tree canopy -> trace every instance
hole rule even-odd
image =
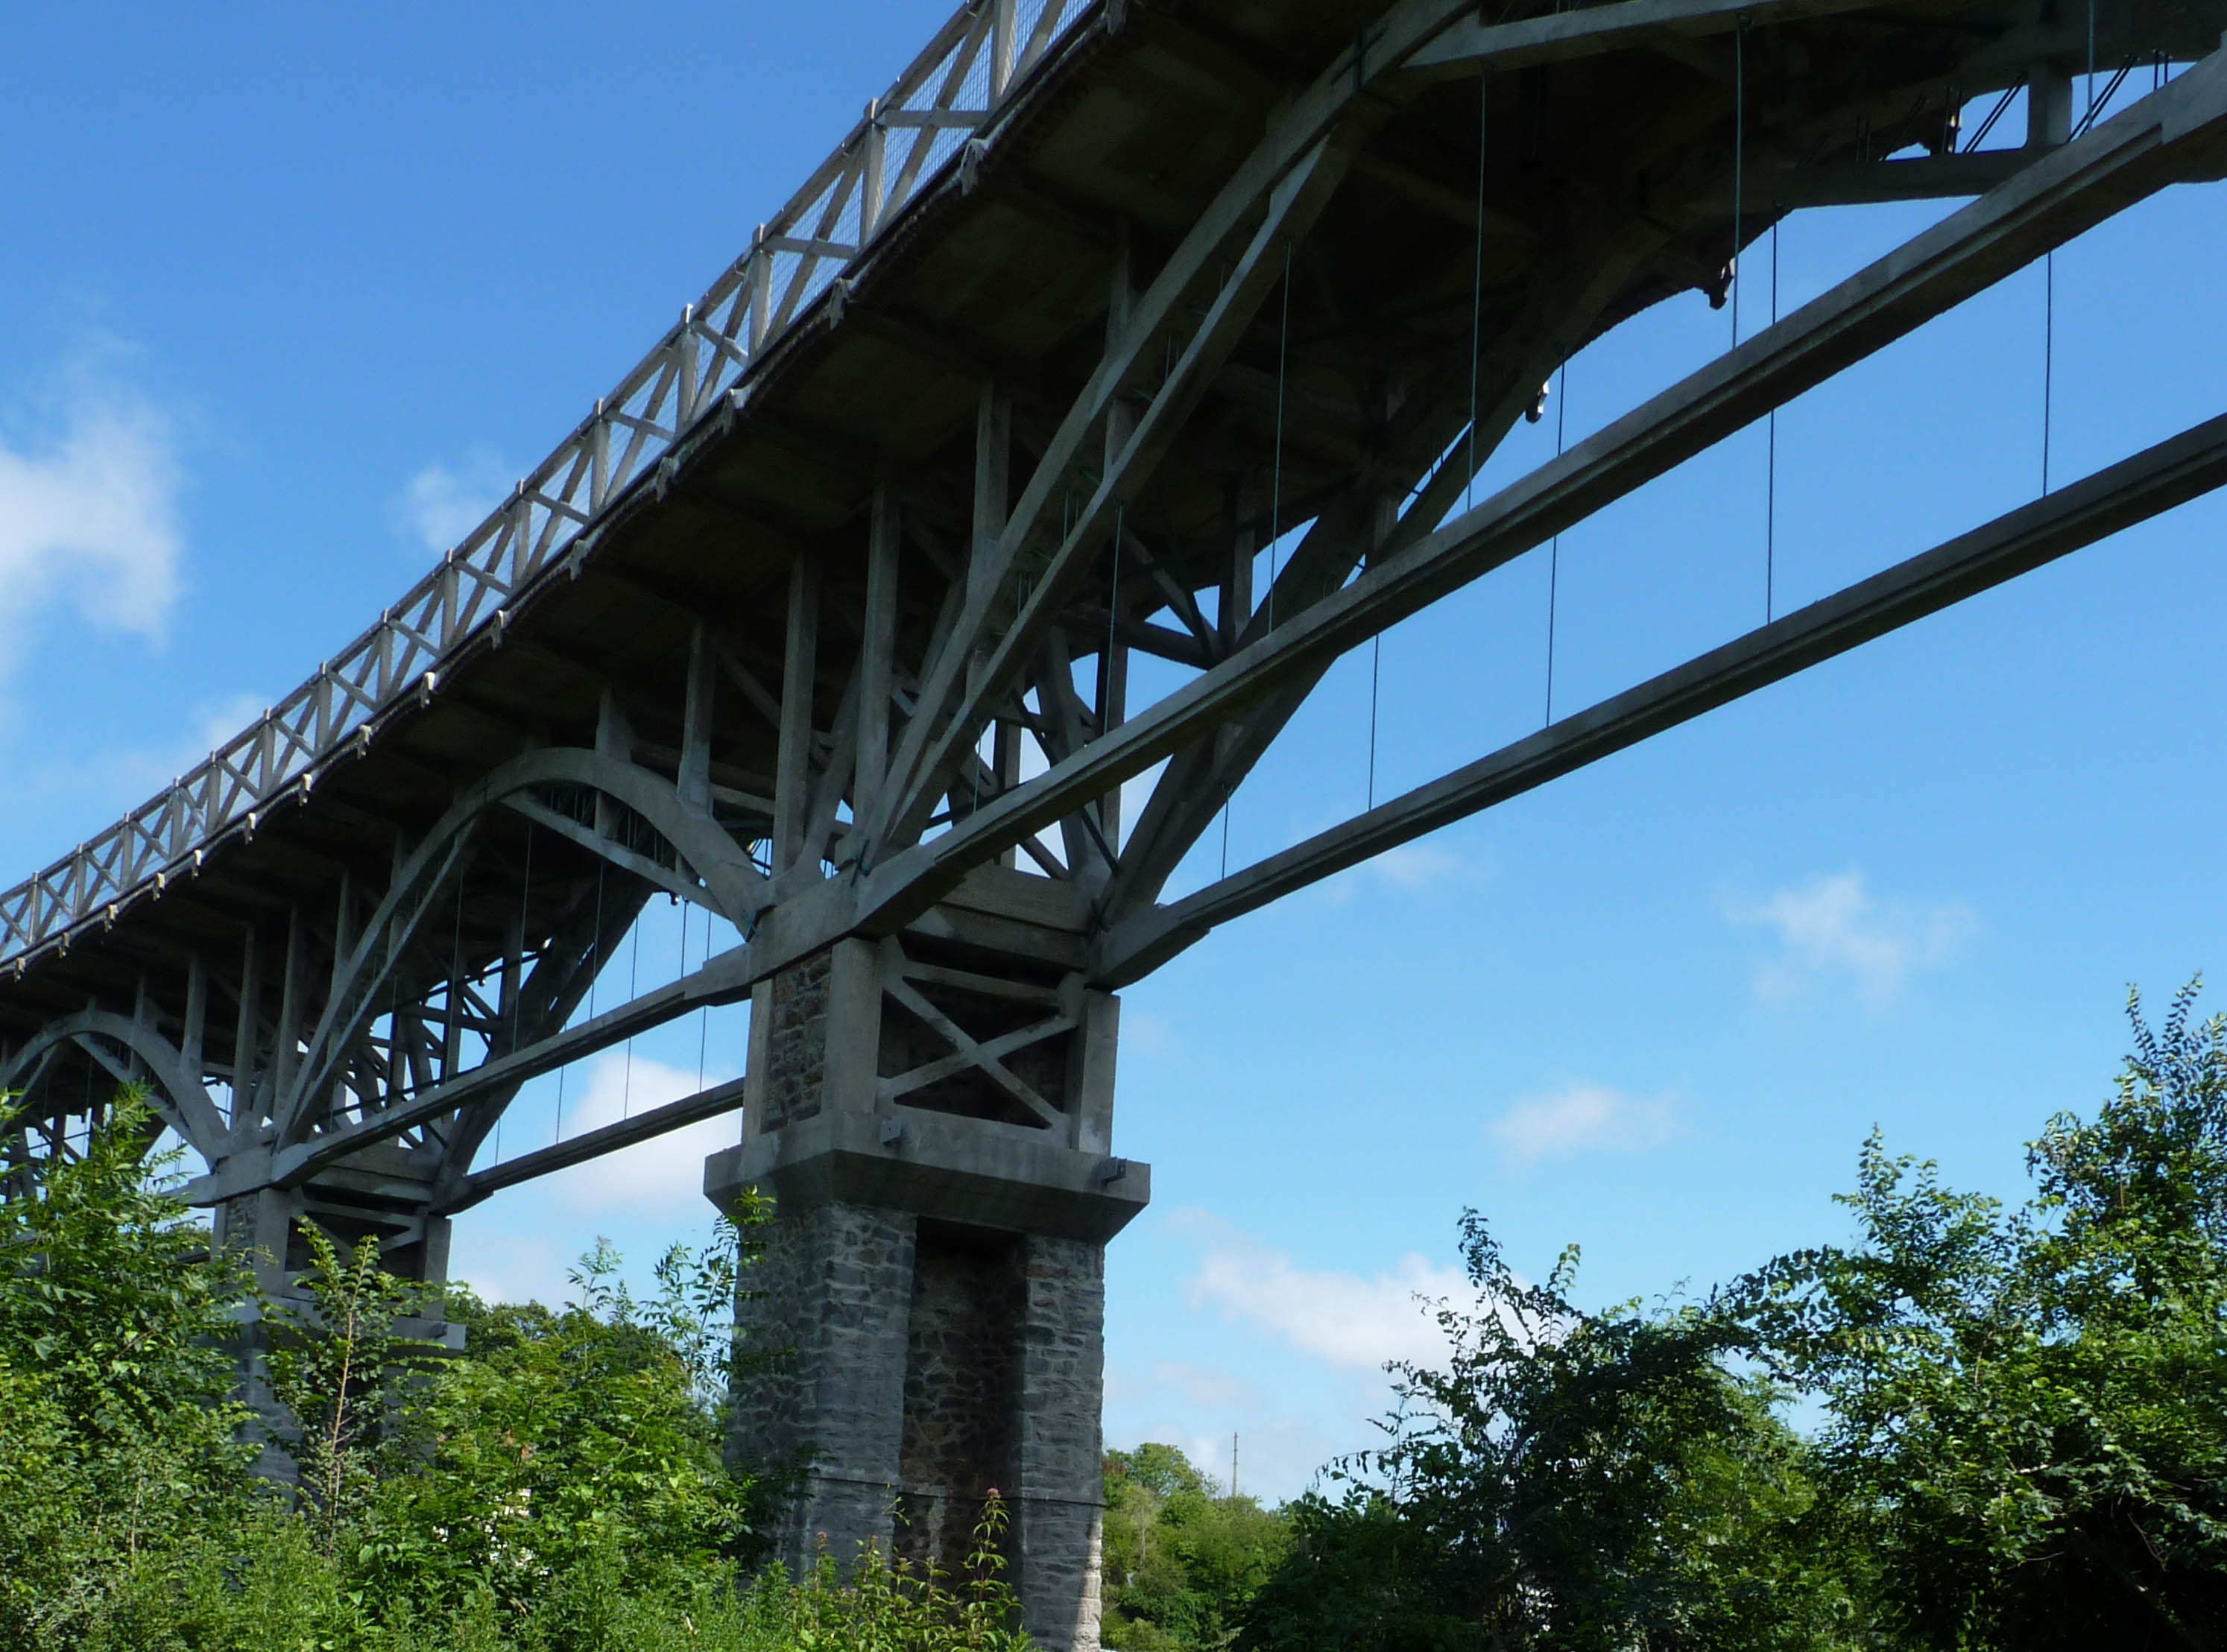
[[[1713,1647],[2027,1652],[2103,1646],[2207,1652],[2227,1642],[2227,1019],[2195,1024],[2193,983],[2154,1030],[2129,1000],[2134,1049],[2095,1117],[2057,1116],[2028,1148],[2032,1194],[2017,1207],[1944,1186],[1932,1162],[1892,1155],[1875,1133],[1858,1158],[1852,1241],[1782,1255],[1694,1304],[1586,1311],[1574,1298],[1574,1249],[1537,1285],[1514,1273],[1480,1215],[1464,1217],[1461,1241],[1474,1302],[1439,1306],[1453,1355],[1443,1370],[1402,1367],[1388,1445],[1339,1466],[1330,1488],[1294,1505],[1292,1547],[1247,1616],[1241,1643],[1251,1648],[1512,1652]]]

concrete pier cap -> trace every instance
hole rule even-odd
[[[843,941],[756,992],[743,1142],[706,1160],[705,1194],[731,1214],[750,1188],[772,1199],[774,1215],[737,1309],[750,1357],[736,1381],[731,1450],[739,1463],[794,1472],[796,1493],[775,1535],[778,1559],[800,1572],[826,1552],[847,1568],[863,1547],[956,1572],[992,1489],[1010,1514],[1004,1551],[1031,1636],[1058,1652],[1094,1652],[1099,1644],[1104,1245],[1150,1202],[1150,1167],[1110,1151],[1119,1000],[1081,985],[1084,903],[1074,889],[992,866],[898,937]]]

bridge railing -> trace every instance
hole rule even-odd
[[[325,764],[370,737],[378,718],[415,696],[431,697],[443,667],[469,639],[503,622],[519,595],[592,546],[586,534],[614,501],[642,481],[693,426],[747,380],[756,361],[991,122],[1007,96],[1101,0],[968,0],[775,217],[757,228],[751,245],[569,437],[394,607],[261,719],[116,825],[0,897],[0,960],[21,973],[30,954],[95,922],[112,922],[124,905],[195,865],[214,839],[236,829],[252,836],[260,814],[298,788],[305,794]]]

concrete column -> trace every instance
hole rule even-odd
[[[797,1493],[778,1534],[780,1558],[794,1569],[813,1565],[822,1545],[847,1568],[862,1544],[956,1572],[993,1488],[1012,1517],[1004,1549],[1031,1634],[1056,1652],[1097,1652],[1104,1246],[1149,1200],[1149,1168],[1109,1157],[1118,1004],[1079,985],[1085,909],[1073,890],[1006,869],[986,868],[904,934],[879,943],[850,940],[763,987],[755,998],[744,1141],[706,1162],[706,1194],[726,1209],[752,1186],[775,1202],[765,1254],[739,1307],[750,1352],[737,1382],[733,1448],[739,1461],[794,1474]]]

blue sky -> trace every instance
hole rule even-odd
[[[1246,1488],[1286,1495],[1330,1454],[1368,1444],[1386,1358],[1431,1350],[1413,1293],[1452,1288],[1456,1215],[1479,1207],[1528,1272],[1582,1243],[1581,1293],[1599,1302],[1708,1282],[1843,1228],[1831,1200],[1873,1126],[1966,1184],[2015,1194],[2025,1142],[2054,1109],[2092,1106],[2126,1047],[2121,1000],[2227,964],[2218,837],[2227,506],[2209,499],[1238,923],[1126,994],[1119,1145],[1155,1165],[1156,1202],[1109,1253],[1108,1439],[1173,1438],[1219,1464],[1239,1432]],[[450,8],[93,7],[23,13],[0,69],[0,750],[15,785],[0,830],[0,877],[21,877],[118,815],[317,667],[623,372],[817,162],[942,16],[917,0],[827,0],[818,7]],[[1781,612],[2032,496],[2041,470],[2043,272],[2035,267],[1790,407],[1778,421],[1776,584]],[[2052,467],[2065,481],[2222,410],[2227,195],[2178,189],[2090,235],[2056,259]],[[1563,539],[1555,616],[1555,705],[1573,710],[1752,624],[1764,607],[1764,434],[1759,426]],[[1547,558],[1535,553],[1384,638],[1375,788],[1380,799],[1537,726],[1545,697]],[[562,1293],[565,1260],[608,1233],[643,1264],[667,1239],[697,1237],[697,1167],[730,1119],[497,1198],[459,1222],[456,1271],[499,1292]],[[1231,810],[1233,865],[1360,807],[1368,788],[1369,658],[1344,661]],[[1730,318],[1690,295],[1638,319],[1571,363],[1564,394],[1573,440],[1722,348]],[[740,1070],[742,1021],[680,1025],[565,1075],[566,1133]],[[1779,246],[1782,303],[1797,303],[1928,220],[1930,207],[1797,216]],[[611,970],[662,979],[682,958],[677,914],[659,904]],[[506,1153],[558,1129],[553,1083],[506,1121]],[[1517,431],[1483,486],[1552,453],[1553,418]],[[1748,256],[1746,322],[1768,304],[1766,248]]]

